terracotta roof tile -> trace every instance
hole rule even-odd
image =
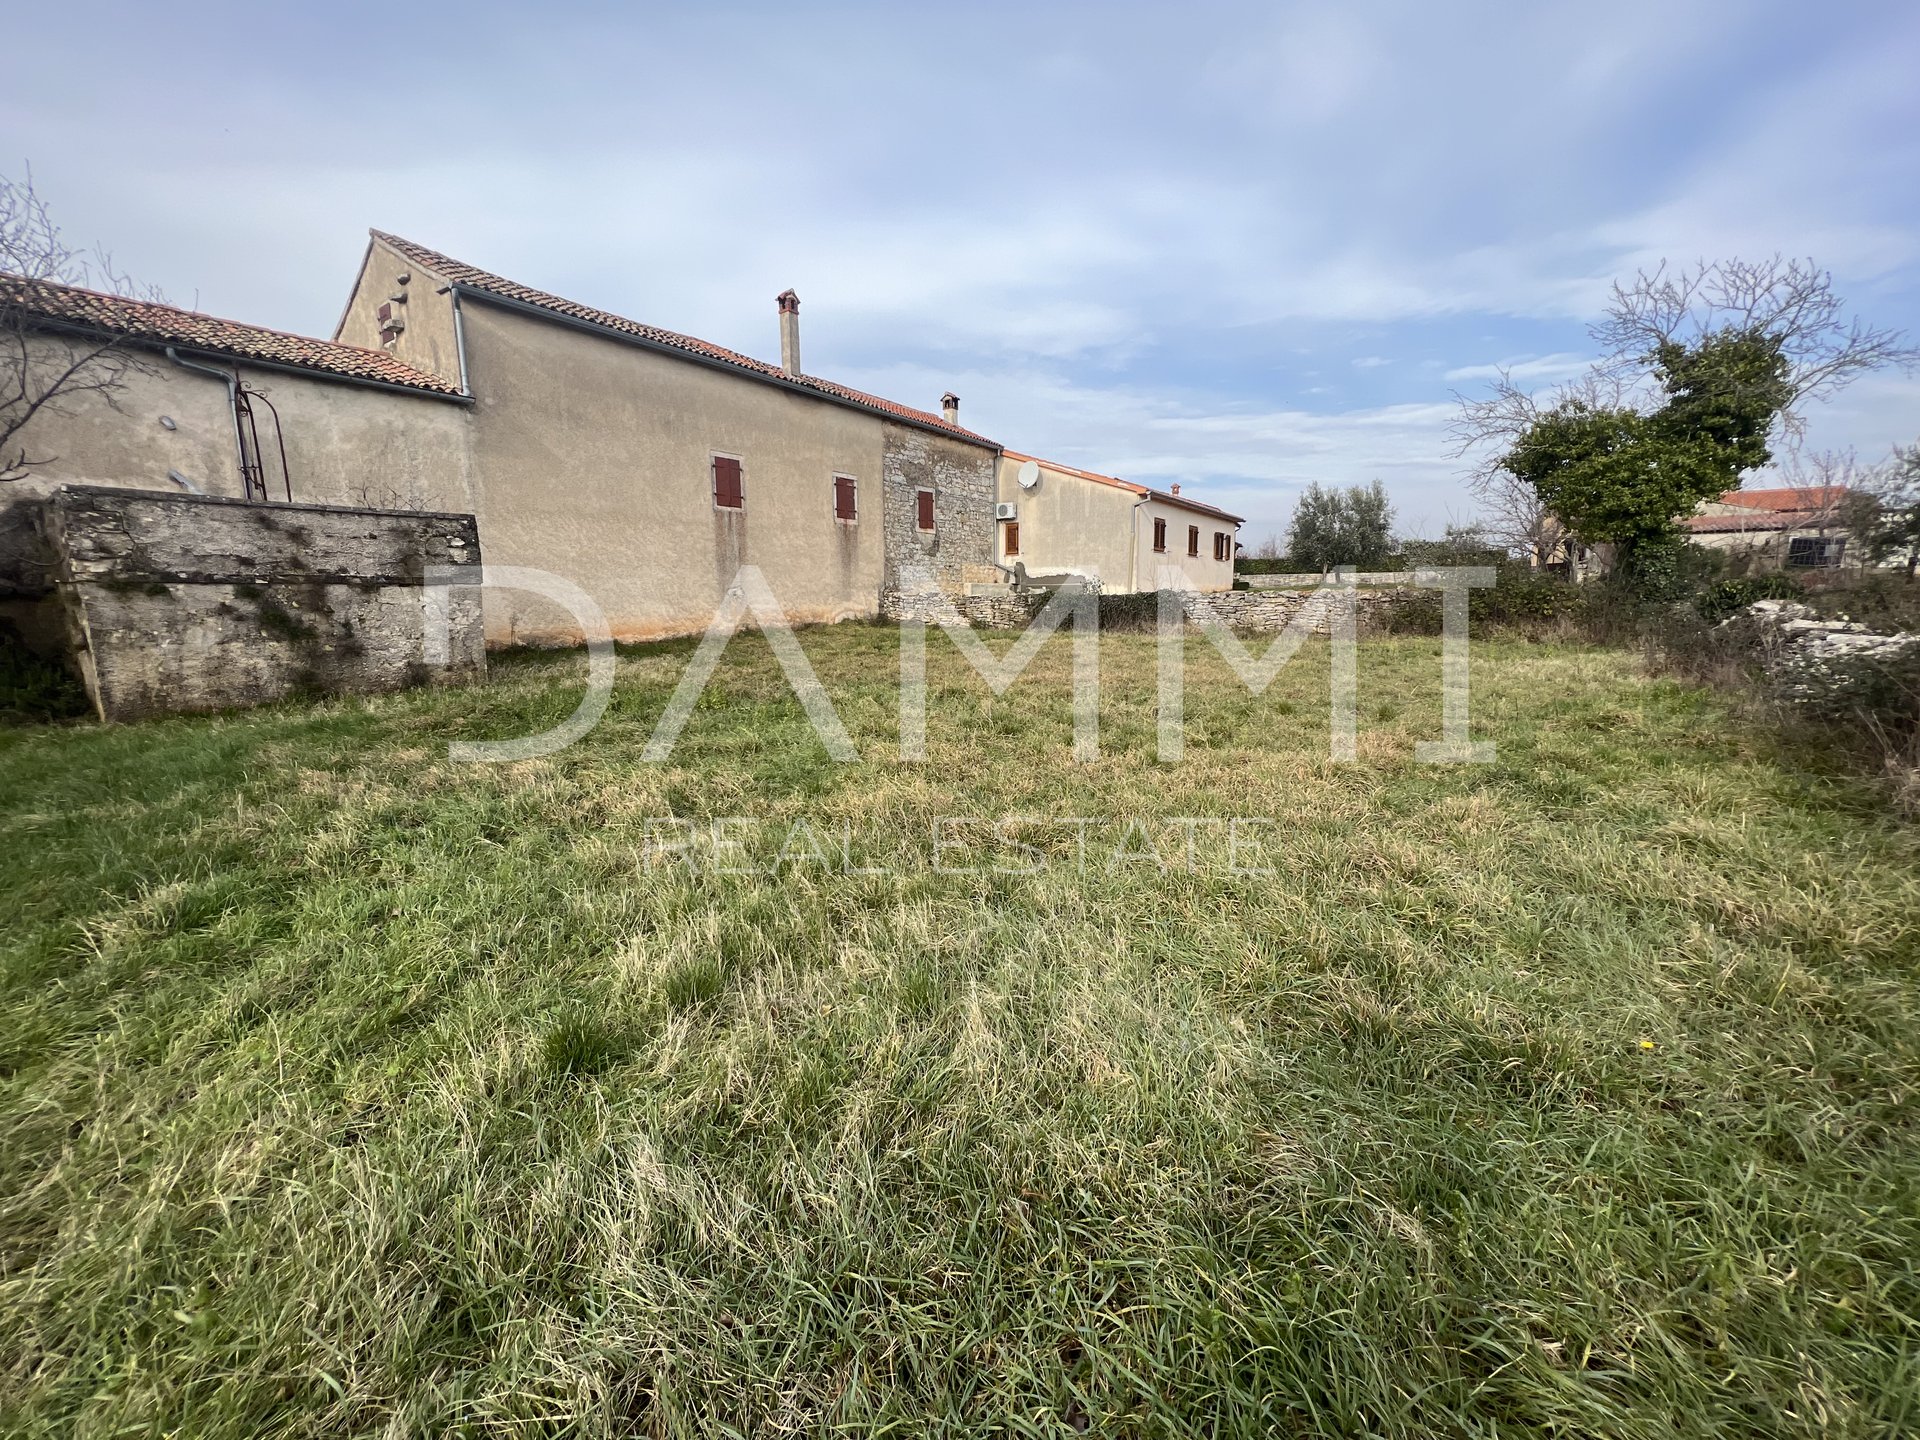
[[[1837,504],[1847,492],[1847,487],[1835,485],[1728,491],[1720,495],[1716,503],[1764,511],[1790,511],[1813,510]]]
[[[887,414],[994,449],[999,448],[995,442],[946,421],[944,417],[813,376],[788,374],[782,367],[691,337],[645,324],[523,285],[457,260],[396,235],[374,229],[372,237],[416,264],[461,287],[534,307],[736,369],[753,376],[814,391],[822,396]]]
[[[150,346],[179,346],[198,352],[295,368],[319,374],[376,381],[439,396],[458,396],[457,385],[407,365],[380,351],[248,325],[164,304],[0,273],[0,303],[64,326],[125,337],[128,342]]]

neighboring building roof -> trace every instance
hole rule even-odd
[[[681,351],[700,360],[733,369],[759,379],[814,392],[822,397],[898,418],[919,427],[943,433],[996,450],[997,443],[945,420],[943,416],[910,407],[811,375],[792,375],[779,365],[762,361],[696,338],[651,326],[514,282],[392,234],[373,229],[372,236],[407,259],[463,289],[542,310],[665,349]]]
[[[1844,485],[1726,491],[1715,500],[1703,503],[1703,512],[1682,518],[1679,525],[1689,533],[1769,533],[1835,524],[1835,509],[1848,492]]]
[[[1826,510],[1839,503],[1847,493],[1847,487],[1839,485],[1747,490],[1733,490],[1725,492],[1713,503],[1763,511],[1799,511]]]
[[[1153,499],[1163,503],[1239,524],[1244,523],[1243,518],[1222,509],[1186,496],[1066,465],[1039,457],[1008,450],[1003,452],[1005,458],[1018,462],[1032,461],[1044,468]]]
[[[318,376],[373,382],[445,397],[459,398],[458,387],[436,376],[415,369],[380,351],[235,322],[165,304],[0,273],[0,303],[18,308],[58,327],[121,337],[129,343],[153,347],[174,346],[205,354],[310,372]]]

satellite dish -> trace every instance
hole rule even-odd
[[[1030,490],[1038,484],[1040,477],[1040,468],[1037,462],[1033,460],[1027,460],[1019,467],[1016,477],[1018,483],[1021,488]]]

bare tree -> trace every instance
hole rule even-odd
[[[1595,340],[1609,353],[1604,368],[1618,375],[1638,372],[1663,344],[1690,346],[1711,335],[1733,332],[1765,335],[1776,342],[1787,365],[1788,399],[1777,420],[1790,443],[1804,434],[1806,405],[1824,399],[1866,371],[1893,365],[1912,369],[1920,355],[1898,331],[1867,326],[1859,318],[1845,318],[1843,300],[1834,292],[1831,274],[1811,262],[1777,256],[1759,261],[1726,260],[1673,269],[1665,262],[1625,284],[1616,281],[1606,317],[1590,329]]]
[[[1483,527],[1491,541],[1539,566],[1551,563],[1571,536],[1530,485],[1504,467],[1505,456],[1544,413],[1573,402],[1597,409],[1631,405],[1627,376],[1595,368],[1577,379],[1537,392],[1524,389],[1513,381],[1510,370],[1499,369],[1491,393],[1477,399],[1454,393],[1459,408],[1448,429],[1456,458],[1474,457],[1466,476],[1468,488],[1480,503]]]
[[[0,482],[16,481],[58,457],[29,453],[21,434],[41,412],[57,413],[82,396],[94,395],[115,408],[128,372],[141,364],[111,321],[93,320],[83,327],[63,327],[56,340],[49,336],[47,316],[61,313],[60,288],[77,285],[132,297],[136,291],[103,251],[87,255],[66,244],[34,188],[30,174],[20,182],[0,176]],[[155,292],[143,291],[136,298],[157,299]]]

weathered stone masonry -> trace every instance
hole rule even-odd
[[[453,588],[446,597],[449,628],[446,664],[427,663],[422,585],[427,567],[480,564],[476,522],[471,515],[248,503],[230,499],[70,485],[45,498],[38,527],[42,552],[35,561],[51,580],[41,608],[52,607],[65,647],[102,719],[118,720],[176,711],[217,709],[258,703],[298,692],[355,692],[391,689],[429,679],[467,679],[485,674],[479,590]]]
[[[993,563],[998,540],[994,518],[996,455],[989,450],[914,428],[888,424],[884,430],[883,453],[885,570],[880,605],[882,614],[897,615],[903,565],[917,564],[931,571],[943,590],[956,595],[969,583],[990,582],[1004,577]],[[934,490],[936,527],[930,536],[918,530],[916,495],[922,489]]]

